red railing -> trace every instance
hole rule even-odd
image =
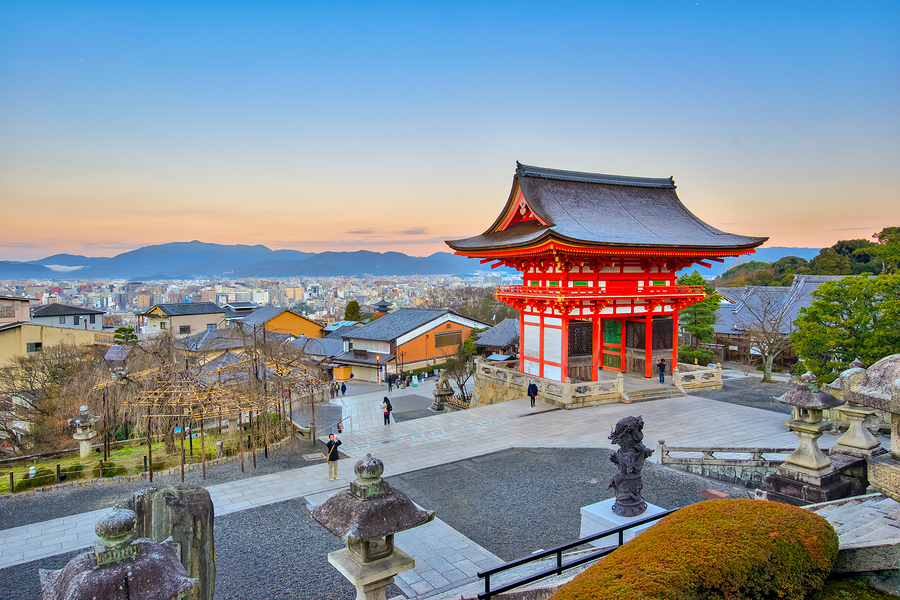
[[[705,294],[703,286],[645,286],[641,288],[633,286],[573,287],[523,286],[502,286],[498,288],[497,296],[556,299],[561,297],[570,299],[587,300],[597,298],[656,298],[689,297],[703,296]]]

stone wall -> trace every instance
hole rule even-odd
[[[471,402],[472,407],[482,406],[526,398],[528,382],[533,380],[538,388],[537,399],[542,402],[565,409],[578,408],[602,404],[616,403],[622,400],[623,381],[621,373],[615,380],[573,383],[567,378],[566,382],[562,383],[524,374],[514,369],[479,364],[475,376],[475,384]]]
[[[713,367],[706,367],[682,363],[678,363],[672,374],[673,384],[688,394],[693,391],[707,390],[712,389],[722,389],[722,369],[721,364],[717,364]]]
[[[665,466],[671,467],[701,476],[736,485],[740,485],[752,489],[764,489],[766,476],[776,472],[777,465],[767,466],[748,466],[737,464],[728,465],[716,464],[705,465],[701,464],[666,464]]]

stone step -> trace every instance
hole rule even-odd
[[[879,494],[870,494],[849,501],[843,500],[810,506],[809,510],[818,514],[830,522],[838,534],[840,542],[840,552],[833,572],[849,572],[876,571],[896,568],[897,561],[900,557],[900,503]]]
[[[677,390],[670,392],[665,392],[645,393],[638,395],[632,392],[625,392],[629,400],[623,400],[622,403],[627,404],[631,404],[658,400],[671,398],[682,397],[686,395]]]

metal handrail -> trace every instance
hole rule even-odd
[[[477,598],[489,600],[492,596],[500,594],[555,574],[560,575],[566,570],[605,556],[624,544],[624,532],[634,527],[661,519],[680,509],[673,509],[667,511],[581,538],[575,541],[547,550],[540,551],[533,554],[478,573],[478,578],[485,580],[485,590],[483,594],[479,594]],[[490,584],[490,576],[548,557],[556,554],[556,566],[514,581],[492,590]],[[607,536],[618,534],[618,545],[610,548],[606,548],[563,564],[562,560],[563,552]]]

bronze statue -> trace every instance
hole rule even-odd
[[[610,457],[610,461],[618,465],[619,471],[611,481],[609,487],[615,489],[616,495],[616,501],[611,510],[617,515],[625,517],[634,517],[640,515],[647,509],[647,505],[642,498],[642,480],[641,473],[645,459],[652,455],[653,451],[642,444],[644,423],[641,417],[626,417],[618,421],[608,439],[621,447]]]

